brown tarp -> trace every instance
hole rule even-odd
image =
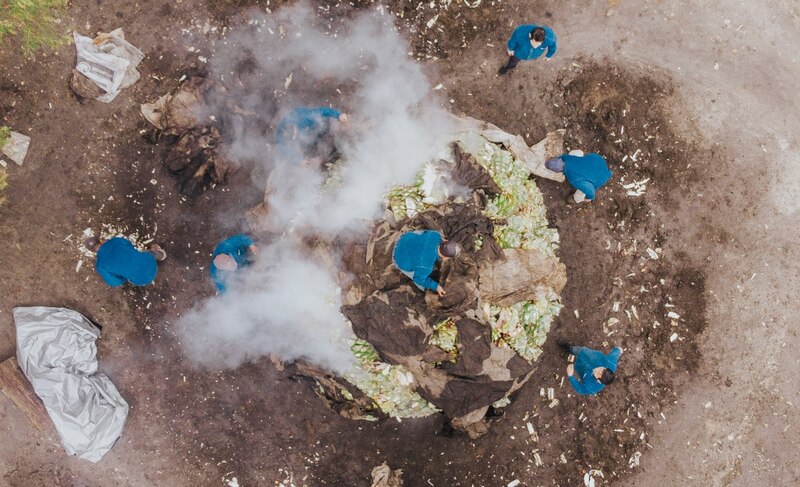
[[[559,295],[566,282],[566,274],[565,265],[556,259],[536,250],[522,250],[508,249],[504,251],[505,260],[490,262],[481,267],[480,278],[480,287],[482,300],[501,306],[509,306],[517,302],[536,299],[537,290],[543,287],[552,289]]]
[[[564,280],[564,267],[554,258],[545,256],[538,251],[514,251],[512,262],[504,261],[504,253],[489,236],[481,250],[476,252],[471,244],[477,235],[490,236],[494,226],[474,204],[449,204],[442,207],[433,208],[402,222],[383,222],[374,228],[366,247],[353,251],[363,253],[362,267],[351,269],[359,278],[353,286],[359,290],[350,295],[352,304],[343,306],[342,310],[352,324],[354,333],[372,344],[385,362],[404,366],[415,376],[419,393],[453,420],[453,424],[477,435],[486,429],[474,423],[481,423],[486,407],[518,389],[532,374],[534,367],[510,349],[493,345],[491,338],[491,330],[481,309],[483,291],[481,286],[484,269],[492,269],[499,282],[499,268],[515,277],[526,270],[514,267],[520,263],[541,262],[552,271],[536,279],[536,285],[562,288]],[[464,249],[458,258],[442,262],[438,278],[447,291],[444,297],[418,290],[391,262],[391,253],[397,239],[405,232],[424,228],[439,229],[449,238],[459,241]],[[443,360],[443,351],[428,343],[434,325],[449,318],[455,320],[458,336],[458,358],[455,364]],[[504,286],[495,282],[495,287],[504,291],[507,296],[527,296],[530,289],[517,287],[510,278]],[[357,255],[348,260],[352,266],[360,260]],[[530,280],[523,280],[519,285],[528,287]],[[522,256],[537,254],[527,260]]]

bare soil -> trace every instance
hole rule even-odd
[[[524,9],[557,25],[572,12],[549,2],[488,2],[472,9],[457,1],[441,12],[413,2],[397,2],[390,10],[404,13],[397,21],[435,84],[443,81],[443,102],[454,111],[485,119],[536,143],[549,130],[566,126],[568,147],[599,152],[611,160],[614,177],[590,206],[567,207],[568,187],[542,180],[551,221],[559,230],[562,242],[559,254],[568,271],[563,310],[538,365],[538,372],[482,439],[442,435],[442,418],[372,423],[350,421],[328,410],[305,383],[291,379],[292,367],[279,371],[266,360],[224,372],[197,371],[184,361],[171,324],[197,300],[214,292],[207,276],[208,256],[215,243],[243,225],[240,214],[260,200],[259,190],[245,171],[195,198],[184,198],[160,163],[163,147],[149,144],[139,133],[147,128],[137,108],[175,87],[181,75],[205,69],[187,45],[213,53],[213,34],[203,34],[203,24],[224,25],[241,20],[245,7],[276,8],[282,3],[249,0],[108,2],[77,0],[70,7],[63,20],[85,34],[124,26],[127,38],[146,53],[141,80],[110,105],[77,101],[66,86],[75,57],[71,47],[25,59],[12,39],[0,47],[0,122],[34,137],[25,167],[12,167],[0,215],[0,239],[6,248],[0,268],[0,359],[14,354],[12,307],[37,304],[73,307],[104,326],[99,346],[100,364],[132,406],[123,438],[99,465],[67,457],[54,437],[33,431],[21,413],[0,395],[0,424],[7,439],[0,448],[2,485],[219,485],[235,476],[241,485],[369,485],[370,470],[383,462],[404,470],[407,486],[504,485],[517,478],[525,485],[579,485],[589,469],[601,470],[609,484],[630,474],[629,460],[641,452],[643,462],[666,450],[652,451],[651,439],[667,419],[662,413],[681,398],[680,389],[704,363],[699,342],[707,323],[708,271],[704,258],[733,239],[722,225],[693,222],[685,203],[699,190],[698,158],[719,163],[728,153],[685,127],[694,123],[674,116],[686,103],[673,76],[608,57],[588,59],[565,47],[560,61],[525,63],[505,78],[493,74],[504,60],[502,44]],[[145,288],[108,289],[87,265],[76,273],[78,237],[82,229],[113,222],[154,235],[170,254],[153,285]],[[593,399],[576,397],[563,376],[566,363],[555,345],[557,338],[602,349],[624,347],[617,381]],[[334,17],[346,16],[372,2],[329,5],[320,1],[321,10]],[[629,196],[621,185],[650,178],[642,196]],[[687,254],[684,226],[705,226]],[[539,390],[553,386],[559,404],[552,406]],[[536,429],[538,440],[528,434],[527,422]],[[432,29],[426,25],[439,12]]]

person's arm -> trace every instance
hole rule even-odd
[[[440,285],[434,280],[430,276],[432,269],[423,267],[417,267],[414,271],[413,281],[419,286],[436,292]]]
[[[212,278],[215,285],[219,293],[224,293],[227,289],[225,281],[225,276],[218,273],[214,273],[216,274],[212,274]]]
[[[578,181],[573,185],[575,189],[579,190],[584,193],[586,200],[593,201],[595,197],[595,188],[590,182],[583,180],[580,181]]]
[[[608,361],[613,363],[613,368],[609,366],[608,368],[613,372],[615,372],[618,364],[619,358],[622,353],[622,349],[619,347],[615,347],[608,355]]]
[[[253,244],[253,240],[245,234],[237,234],[226,239],[219,244],[214,251],[214,255],[225,254],[231,254],[236,253],[239,248],[246,248]]]
[[[557,49],[557,39],[554,33],[551,31],[552,36],[551,41],[548,45],[546,56],[546,58],[552,58],[555,53],[556,53]]]
[[[275,139],[277,147],[282,147],[284,143],[285,131],[289,128],[289,124],[287,119],[281,120],[276,129],[276,135]]]
[[[341,115],[341,111],[331,108],[324,107],[320,107],[315,110],[321,117],[338,119]]]
[[[231,254],[236,252],[240,249],[247,249],[254,243],[252,239],[248,236],[243,234],[238,234],[228,238],[225,242],[224,253]]]
[[[583,382],[579,381],[577,377],[571,374],[568,378],[572,386],[577,393],[581,395],[595,395],[603,389],[603,385],[596,381],[592,382]]]
[[[518,34],[522,26],[515,28],[512,34],[507,43],[507,48],[508,52],[512,55],[517,49],[517,40]]]
[[[126,280],[114,274],[108,272],[101,269],[97,269],[98,273],[107,285],[111,287],[117,287],[123,285],[126,281]]]
[[[237,234],[232,237],[232,242],[235,247],[248,247],[254,243],[252,238],[244,234]]]

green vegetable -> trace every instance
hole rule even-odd
[[[456,324],[452,319],[448,319],[433,326],[434,332],[429,339],[429,343],[440,348],[444,351],[448,353],[448,360],[455,363],[457,361],[458,353],[457,343],[458,341],[458,333]]]
[[[494,237],[502,248],[538,249],[552,257],[558,247],[559,237],[557,230],[549,228],[542,194],[533,180],[529,179],[530,173],[509,151],[487,141],[474,155],[480,164],[486,168],[501,190],[501,194],[489,199],[483,213],[495,222]],[[361,367],[358,372],[345,377],[373,400],[385,414],[396,418],[419,417],[430,415],[438,410],[414,391],[414,377],[404,367],[383,363],[375,349],[365,340],[356,340],[351,348]],[[560,297],[551,289],[540,289],[535,300],[520,302],[507,307],[499,307],[485,302],[484,310],[492,330],[492,340],[496,345],[509,347],[531,363],[538,358],[552,322],[561,309]],[[410,217],[434,204],[442,203],[440,195],[427,194],[443,169],[428,164],[420,172],[412,184],[392,187],[386,194],[387,207],[398,221]],[[440,348],[449,354],[452,362],[458,359],[458,333],[454,321],[449,319],[435,325],[429,343]],[[484,243],[483,236],[477,236],[474,242],[474,250],[480,249]],[[507,397],[493,403],[495,407],[503,407],[511,402]]]
[[[550,289],[540,289],[537,293],[537,300],[519,302],[507,307],[501,307],[489,304],[484,304],[484,311],[492,328],[492,339],[497,345],[510,347],[529,362],[535,361],[541,353],[541,348],[545,341],[553,319],[559,314],[562,307],[559,296]]]
[[[511,401],[508,397],[504,397],[504,398],[498,400],[493,403],[492,404],[493,407],[498,409],[501,408],[508,406],[511,402]]]
[[[494,236],[502,248],[538,249],[551,256],[555,254],[559,240],[557,230],[549,228],[542,194],[533,180],[529,179],[530,173],[521,162],[513,158],[511,153],[497,145],[486,142],[474,155],[481,165],[485,167],[502,192],[488,201],[484,213],[494,220],[505,220],[505,223],[496,222]]]
[[[424,417],[438,411],[435,407],[422,398],[413,388],[414,380],[413,375],[401,366],[382,363],[377,352],[371,344],[364,340],[358,339],[351,345],[351,350],[360,363],[360,369],[344,377],[373,400],[383,412],[391,417],[402,418]]]

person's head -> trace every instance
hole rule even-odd
[[[338,118],[339,121],[344,122],[346,123],[349,119],[349,118],[348,114],[344,113],[340,113],[339,117]]]
[[[609,385],[614,381],[615,377],[615,373],[608,369],[604,367],[600,367],[599,373],[594,373],[599,382],[605,385]]]
[[[545,167],[551,171],[558,172],[563,172],[565,164],[562,158],[558,157],[559,158],[554,158],[550,159],[545,162]]]
[[[93,252],[97,252],[103,242],[96,236],[89,236],[84,241],[84,245],[86,249]]]
[[[532,47],[538,47],[544,41],[545,37],[545,33],[544,29],[540,27],[537,27],[530,32],[530,39]]]
[[[439,251],[440,255],[444,258],[453,258],[457,257],[460,252],[460,246],[456,242],[446,240],[441,242],[439,246]]]
[[[214,258],[213,262],[216,268],[220,270],[231,271],[235,271],[238,267],[238,265],[234,258],[227,254],[219,254]]]

